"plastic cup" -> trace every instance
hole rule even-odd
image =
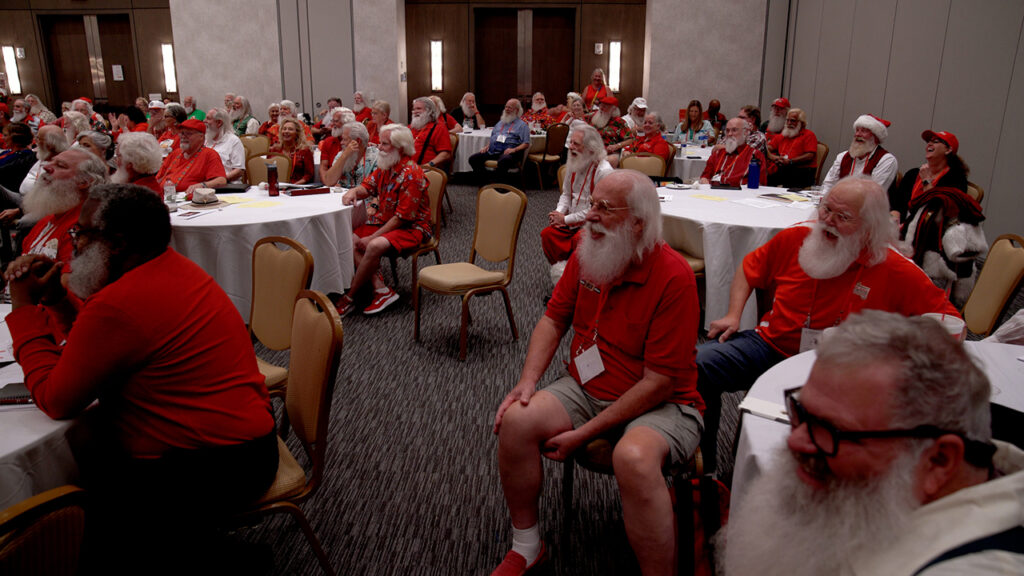
[[[966,335],[966,326],[965,321],[950,314],[933,313],[926,313],[921,316],[931,318],[940,323],[947,331],[951,335],[959,342],[963,342]]]

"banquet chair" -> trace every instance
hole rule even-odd
[[[79,572],[79,561],[85,525],[85,492],[80,488],[70,485],[65,485],[31,497],[0,512],[0,574],[31,574],[35,576],[65,575],[71,576]]]
[[[307,474],[282,439],[278,438],[279,465],[273,484],[261,498],[248,509],[239,513],[237,520],[244,521],[278,513],[288,514],[298,523],[325,573],[334,575],[334,570],[321,544],[299,504],[309,498],[320,486],[326,465],[328,425],[333,390],[339,368],[343,342],[343,328],[335,307],[325,295],[317,291],[302,290],[295,301],[291,340],[289,385],[285,397],[285,408],[296,436],[306,454],[310,470]]]
[[[530,154],[538,153],[544,149],[544,139],[531,139],[531,145],[523,154],[518,166],[509,169],[508,173],[518,175],[521,187],[525,187],[525,164]],[[493,171],[498,167],[498,160],[487,160],[484,167],[489,171]]]
[[[278,173],[278,182],[289,182],[291,174],[291,158],[282,154],[275,153],[271,154],[251,157],[246,160],[246,176],[250,185],[255,185],[267,181],[267,164],[272,163],[276,164]]]
[[[458,147],[460,142],[460,138],[458,133],[449,133],[452,151],[452,159],[449,165],[449,169],[446,175],[449,176],[455,172],[455,160]],[[443,225],[447,226],[445,210],[449,213],[454,213],[454,208],[447,194],[446,186],[442,197],[444,204],[442,211],[441,217]]]
[[[245,150],[245,156],[246,160],[254,156],[260,156],[266,154],[269,150],[269,138],[264,135],[242,135],[240,139]]]
[[[546,144],[542,151],[532,152],[528,154],[528,160],[536,165],[538,181],[543,192],[544,188],[544,182],[541,170],[542,165],[546,164],[559,163],[561,159],[561,154],[565,146],[565,142],[569,132],[569,126],[564,123],[557,123],[548,127],[546,134]]]
[[[414,340],[419,341],[421,290],[426,289],[442,295],[458,295],[462,297],[460,336],[460,360],[465,360],[467,351],[468,325],[470,321],[469,302],[473,296],[498,291],[502,293],[513,340],[519,339],[507,289],[513,277],[517,241],[527,203],[526,195],[519,189],[504,184],[489,184],[478,191],[476,223],[469,261],[429,266],[422,269],[416,278],[413,289],[414,323]],[[491,263],[507,262],[504,271],[483,269],[475,264],[476,255]]]
[[[704,259],[690,254],[683,250],[675,249],[687,262],[694,274],[697,283],[699,304],[703,315],[706,288],[705,269],[705,263]]]
[[[962,313],[968,329],[975,334],[987,336],[993,331],[1015,292],[1021,287],[1024,280],[1024,238],[1014,234],[1006,234],[998,237],[993,243],[973,289],[963,308]]]
[[[559,166],[556,174],[558,186],[558,189],[561,190],[563,185],[564,178],[567,171],[567,164],[563,164]]]
[[[431,237],[416,246],[400,252],[392,252],[388,254],[395,288],[398,287],[397,258],[410,258],[411,266],[411,279],[414,284],[417,276],[419,256],[433,252],[436,264],[441,264],[439,245],[441,226],[441,214],[442,210],[441,201],[445,194],[448,177],[442,170],[432,167],[424,168],[424,173],[429,183],[428,189],[431,215]]]
[[[816,169],[814,179],[814,185],[821,185],[821,174],[824,163],[829,153],[829,146],[819,141],[817,145],[816,158]]]
[[[252,262],[252,293],[250,315],[250,332],[264,346],[272,350],[286,350],[291,346],[292,318],[296,298],[300,291],[309,289],[314,267],[313,255],[305,246],[290,238],[278,236],[261,238],[253,247]],[[284,397],[289,375],[288,369],[267,362],[257,356],[258,367],[272,396]]]
[[[663,467],[662,474],[671,479],[674,495],[673,508],[676,520],[677,574],[695,574],[695,533],[693,485],[691,481],[696,478],[700,478],[700,515],[704,528],[705,539],[701,544],[705,549],[705,558],[712,559],[714,555],[707,553],[710,537],[719,529],[718,496],[717,486],[712,477],[704,474],[703,459],[700,446],[689,461]],[[599,474],[614,475],[613,456],[615,442],[605,437],[598,437],[577,450],[563,462],[562,499],[563,516],[562,537],[563,548],[571,546],[575,517],[573,499],[576,466]]]
[[[624,169],[632,169],[653,177],[664,177],[666,169],[666,165],[663,158],[655,154],[644,152],[626,155],[621,159],[619,168]]]
[[[972,182],[968,181],[967,186],[967,194],[980,204],[984,196],[984,189]]]

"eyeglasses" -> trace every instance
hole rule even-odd
[[[93,228],[83,228],[76,224],[74,224],[67,232],[71,239],[75,242],[80,238],[88,238],[101,233],[101,230]]]
[[[823,202],[819,206],[819,214],[821,220],[826,220],[833,216],[840,224],[846,224],[853,221],[857,218],[849,213],[834,211],[828,205]]]
[[[845,440],[855,442],[865,439],[918,438],[936,438],[948,434],[956,435],[965,442],[965,459],[975,466],[986,467],[991,464],[991,458],[996,449],[993,444],[969,439],[964,434],[943,429],[933,425],[922,425],[909,429],[870,430],[848,431],[840,430],[832,423],[808,412],[798,399],[801,387],[784,390],[787,411],[790,421],[791,428],[795,430],[806,423],[810,440],[820,453],[830,457],[836,456],[840,443]]]
[[[590,209],[596,211],[603,216],[606,216],[615,211],[628,210],[629,206],[623,207],[612,207],[607,200],[602,200],[595,202],[592,198],[589,203]]]

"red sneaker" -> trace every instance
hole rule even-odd
[[[344,317],[354,311],[354,303],[346,294],[341,297],[336,304],[336,309],[340,317]]]
[[[547,557],[545,544],[541,541],[541,550],[534,562],[527,566],[525,558],[520,554],[511,550],[507,553],[502,562],[492,573],[491,576],[523,576],[546,561]]]
[[[372,315],[380,312],[392,304],[398,301],[399,295],[393,289],[389,288],[384,293],[376,292],[374,300],[363,311],[364,314]]]

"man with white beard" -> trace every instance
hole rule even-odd
[[[215,108],[207,111],[207,117],[205,123],[207,127],[205,137],[206,145],[216,151],[220,157],[227,181],[232,182],[240,181],[245,169],[245,149],[239,137],[235,135],[231,127],[229,114],[226,110]]]
[[[183,100],[183,105],[188,115],[187,119],[196,119],[201,121],[205,120],[205,112],[197,107],[195,96],[186,96]]]
[[[369,141],[369,135],[366,127],[356,121],[347,122],[341,129],[340,149],[328,170],[324,170],[321,164],[322,182],[328,186],[338,186],[350,188],[358,185],[377,168],[378,149],[368,147]]]
[[[765,166],[765,159],[761,152],[747,144],[750,126],[744,119],[738,117],[728,120],[725,129],[725,137],[714,147],[699,181],[702,184],[721,184],[729,186],[738,186],[747,184],[747,180],[749,165],[753,158],[757,158],[761,165]],[[766,170],[762,169],[760,173],[760,184],[765,184],[767,176]]]
[[[779,448],[773,465],[743,494],[736,494],[729,522],[718,542],[720,565],[728,576],[890,575],[895,576],[954,574],[1024,574],[1024,451],[991,438],[989,381],[964,349],[934,319],[909,318],[878,311],[866,311],[850,318],[821,342],[807,383],[786,398],[791,428],[786,447]]]
[[[152,135],[143,133],[128,133],[122,135],[118,140],[116,147],[115,161],[117,166],[116,172],[110,176],[111,183],[132,184],[147,188],[163,198],[163,190],[155,176],[161,167],[162,155],[160,145]]]
[[[355,120],[361,123],[365,124],[371,120],[371,108],[367,103],[366,99],[362,91],[356,91],[353,95],[353,104],[351,108],[353,113],[355,114]]]
[[[9,190],[4,187],[6,199],[20,206],[22,196],[30,194],[42,170],[42,164],[68,148],[69,144],[63,130],[55,124],[42,126],[36,136],[36,150],[35,155],[37,159],[36,163],[31,167],[18,188]],[[0,186],[6,178],[0,175]],[[5,219],[0,214],[0,220]]]
[[[530,110],[528,110],[522,115],[521,119],[529,125],[537,124],[541,129],[546,130],[554,121],[549,111],[544,94],[540,92],[535,92],[532,97]]]
[[[772,186],[800,188],[810,187],[815,184],[814,178],[817,167],[817,150],[818,142],[814,132],[806,128],[807,122],[806,112],[798,108],[791,108],[787,114],[783,130],[778,134],[770,136],[767,148],[768,168],[768,184]]]
[[[328,133],[317,145],[320,151],[320,167],[321,181],[324,181],[323,176],[332,166],[335,158],[342,149],[341,139],[343,126],[349,121],[346,116],[345,112],[349,109],[338,107],[330,110],[324,122],[326,130]],[[354,117],[354,115],[350,114],[348,116]]]
[[[413,100],[412,117],[409,126],[415,141],[415,153],[414,158],[417,164],[445,167],[452,157],[452,151],[450,138],[447,126],[439,118],[439,112],[436,106],[429,97],[420,97]]]
[[[399,299],[398,293],[386,285],[379,271],[381,258],[391,252],[399,252],[416,246],[431,236],[430,203],[427,178],[413,156],[415,152],[414,138],[409,128],[398,124],[388,124],[381,128],[377,168],[358,185],[348,190],[341,199],[343,204],[350,205],[359,200],[367,200],[367,219],[365,224],[353,230],[353,248],[355,271],[350,288],[336,303],[339,314],[344,316],[354,311],[356,298],[367,283],[371,283],[374,290],[372,302],[363,310],[364,314],[377,314]]]
[[[787,98],[781,97],[773,101],[770,107],[770,115],[767,121],[761,126],[761,130],[770,139],[773,134],[780,134],[786,125],[786,121],[790,108],[790,103]]]
[[[243,96],[236,96],[234,99],[230,108],[230,117],[235,135],[240,137],[244,135],[253,135],[257,134],[261,123],[256,119],[252,113],[251,106],[247,98]]]
[[[34,137],[39,128],[43,124],[39,117],[31,113],[31,106],[23,99],[16,99],[12,106],[12,114],[10,120],[11,123],[17,123],[19,122],[27,124],[30,128]]]
[[[468,160],[478,178],[482,180],[483,176],[487,173],[486,162],[490,160],[497,160],[497,166],[494,170],[494,175],[499,181],[503,181],[509,169],[518,168],[522,165],[523,157],[527,152],[531,143],[529,126],[521,118],[523,110],[519,99],[513,98],[507,101],[500,120],[492,129],[489,144],[476,153],[470,156]]]
[[[592,126],[584,125],[572,133],[569,139],[566,173],[563,180],[561,195],[556,209],[548,214],[549,225],[540,231],[542,250],[551,265],[567,260],[576,248],[580,231],[590,209],[590,200],[597,183],[612,172],[612,166],[608,163],[600,135]]]
[[[94,131],[103,132],[109,132],[109,128],[100,114],[94,111],[91,100],[84,98],[80,98],[72,101],[72,110],[85,116],[89,121],[90,129]]]
[[[852,174],[862,174],[872,179],[888,192],[898,172],[898,163],[896,157],[881,146],[888,134],[887,129],[892,123],[873,115],[865,114],[857,118],[853,125],[855,132],[849,150],[838,155],[823,181],[823,191],[827,192],[842,178]]]
[[[477,107],[476,98],[472,92],[466,92],[462,98],[459,107],[452,111],[452,116],[457,122],[463,125],[464,130],[481,130],[486,128],[486,124]]]
[[[541,455],[560,462],[598,437],[611,433],[620,435],[613,452],[615,475],[619,485],[626,532],[644,575],[672,574],[675,556],[675,525],[670,493],[662,474],[662,466],[690,460],[700,441],[702,401],[697,393],[694,357],[699,311],[695,278],[686,261],[662,241],[660,208],[656,188],[647,176],[631,170],[616,170],[600,181],[595,189],[580,242],[531,337],[526,359],[518,383],[501,403],[495,416],[494,431],[498,436],[499,473],[512,524],[512,546],[493,576],[523,575],[546,560],[547,553],[538,523],[543,473]],[[537,392],[537,385],[572,326],[570,372]]]
[[[224,110],[230,110],[237,95],[229,92],[225,94],[224,99]]]
[[[226,184],[225,169],[220,156],[214,149],[205,146],[206,123],[193,119],[188,119],[179,126],[179,148],[173,151],[165,158],[157,175],[157,180],[165,187],[169,184],[174,185],[177,191],[183,191],[190,195],[197,188],[216,188]]]
[[[641,97],[635,98],[627,109],[627,115],[622,118],[633,132],[643,132],[643,126],[645,117],[647,113],[648,107],[647,100]]]
[[[814,348],[822,331],[843,321],[848,315],[863,309],[878,309],[910,316],[933,312],[959,316],[958,312],[921,269],[891,246],[896,230],[888,214],[888,197],[873,180],[851,176],[842,180],[820,201],[817,220],[785,229],[743,259],[735,273],[730,292],[728,314],[710,323],[708,341],[697,348],[699,388],[708,408],[705,441],[701,448],[706,462],[714,466],[721,393],[748,390],[755,380],[770,367],[790,356]],[[755,288],[771,295],[771,308],[762,318],[756,330],[738,331],[744,306]]]
[[[590,124],[600,133],[605,146],[606,152],[610,154],[618,152],[630,143],[632,138],[632,132],[623,118],[618,107],[618,100],[613,96],[606,96],[598,100],[598,111],[594,113],[590,120]]]

